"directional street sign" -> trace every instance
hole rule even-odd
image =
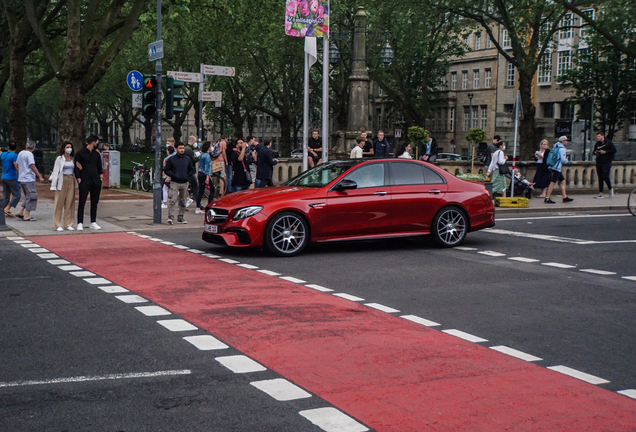
[[[152,61],[158,60],[162,58],[163,58],[163,40],[159,40],[148,45],[149,60]]]
[[[235,77],[235,68],[233,67],[224,66],[204,65],[203,68],[203,75],[209,75],[224,76]]]
[[[127,76],[127,83],[130,88],[134,91],[140,91],[142,87],[142,80],[143,78],[141,73],[137,71],[131,71]]]
[[[135,109],[140,109],[142,108],[142,104],[143,96],[141,93],[133,93],[132,98],[132,108]]]
[[[182,72],[178,71],[168,71],[166,75],[172,77],[176,80],[182,80],[180,81],[199,83],[203,82],[203,78],[201,73]]]
[[[222,100],[222,92],[202,92],[202,101],[219,102]]]

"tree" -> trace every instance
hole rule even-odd
[[[446,7],[449,12],[457,14],[479,25],[486,33],[503,58],[515,67],[521,98],[524,118],[520,123],[520,157],[529,160],[532,156],[535,146],[535,121],[536,109],[533,102],[533,84],[537,68],[553,43],[553,35],[562,29],[571,28],[571,23],[561,23],[567,11],[563,6],[550,0],[475,0],[471,1],[459,0],[447,0]],[[505,41],[507,45],[504,47],[504,30],[506,35]]]
[[[60,84],[60,113],[59,136],[60,141],[69,140],[79,149],[84,138],[85,96],[100,80],[132,34],[139,26],[139,18],[145,7],[146,0],[115,0],[108,2],[97,0],[84,1],[80,0],[68,0],[65,7],[67,32],[63,51],[57,50],[49,36],[44,30],[44,25],[38,13],[39,0],[25,0],[25,7],[28,19]],[[57,4],[52,2],[47,6],[54,9]]]

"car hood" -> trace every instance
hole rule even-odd
[[[308,198],[319,194],[321,189],[315,188],[292,186],[276,186],[278,187],[257,188],[239,192],[231,193],[213,201],[209,206],[228,209],[238,207],[243,207],[251,205],[263,205],[275,201],[287,201],[287,200]]]

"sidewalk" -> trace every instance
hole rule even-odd
[[[629,191],[625,190],[618,190],[616,195],[611,199],[607,193],[603,199],[595,199],[596,194],[583,193],[577,194],[568,192],[568,196],[575,201],[563,204],[561,195],[553,192],[552,199],[556,204],[545,204],[543,198],[534,197],[529,200],[529,208],[510,208],[496,207],[496,214],[523,213],[542,213],[546,212],[551,213],[559,212],[586,211],[627,211],[627,199]]]

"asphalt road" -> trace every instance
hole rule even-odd
[[[623,213],[604,214],[510,215],[498,218],[495,230],[470,233],[463,248],[439,249],[425,239],[311,245],[301,256],[285,259],[271,257],[262,251],[229,249],[202,242],[198,228],[143,233],[290,276],[375,302],[439,323],[438,329],[456,329],[487,340],[482,346],[503,345],[542,358],[534,363],[545,367],[563,365],[609,381],[598,386],[613,391],[636,388],[636,281],[623,277],[636,277],[636,218]],[[279,403],[248,384],[254,380],[246,375],[231,373],[213,360],[214,355],[184,344],[181,335],[164,331],[155,321],[133,310],[111,295],[86,287],[86,281],[59,270],[13,242],[0,238],[0,352],[0,414],[4,430],[122,430],[306,431],[321,430],[298,415],[298,411],[330,405],[316,397]],[[49,380],[83,376],[98,377],[96,381],[53,383]],[[143,372],[166,375],[109,379],[105,376]],[[274,371],[266,371],[263,379],[279,378]],[[241,354],[231,347],[224,355]],[[35,380],[48,381],[43,384],[28,383]]]

